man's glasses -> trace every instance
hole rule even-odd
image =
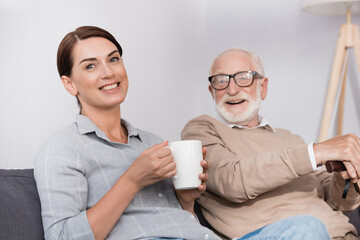
[[[223,74],[219,74],[211,76],[208,78],[210,82],[212,87],[217,90],[221,90],[226,89],[229,85],[231,77],[232,78],[233,78],[236,84],[240,87],[247,87],[252,85],[254,81],[255,78],[262,78],[264,77],[255,71],[243,71],[231,75]]]

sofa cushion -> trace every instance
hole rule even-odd
[[[39,199],[35,181],[33,175],[33,169],[15,170],[10,170],[0,169],[0,239],[8,239],[19,240],[23,239],[34,240],[44,239],[44,235],[42,225],[40,201]]]

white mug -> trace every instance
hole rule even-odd
[[[171,150],[174,160],[176,164],[176,175],[172,179],[175,189],[190,189],[197,188],[201,184],[201,180],[199,178],[199,174],[203,172],[203,169],[201,165],[201,160],[203,159],[202,150],[202,144],[200,140],[185,140],[183,141],[170,142],[167,147]]]

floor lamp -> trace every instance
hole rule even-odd
[[[327,139],[329,131],[331,119],[335,104],[336,97],[340,84],[340,79],[342,79],[341,90],[339,98],[338,112],[337,135],[342,135],[342,130],[345,94],[348,57],[347,50],[350,48],[354,48],[356,57],[357,65],[360,71],[360,38],[359,27],[355,24],[351,24],[351,14],[360,13],[360,0],[302,0],[302,10],[306,12],[325,15],[347,15],[347,22],[341,26],[340,30],[334,59],[326,98],[318,140],[323,141]],[[327,161],[326,166],[328,172],[337,171],[342,171],[346,170],[345,166],[339,161]],[[349,189],[350,184],[350,180],[347,178],[342,198],[345,198]],[[353,184],[358,194],[360,191],[357,183]]]
[[[325,141],[328,137],[331,119],[335,105],[336,96],[341,83],[341,90],[339,99],[337,117],[338,115],[337,130],[337,135],[341,135],[342,133],[344,105],[346,81],[348,52],[348,48],[354,48],[358,68],[360,69],[360,38],[359,27],[355,24],[351,23],[351,14],[360,14],[360,0],[302,0],[302,10],[305,12],[324,15],[347,15],[347,22],[341,26],[340,29],[335,55],[332,68],[330,80],[327,92],[326,100],[323,112],[318,141]]]

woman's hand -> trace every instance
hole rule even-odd
[[[88,221],[96,239],[105,239],[108,234],[139,191],[144,187],[166,178],[172,177],[176,174],[175,163],[169,149],[164,147],[167,145],[167,141],[163,142],[164,143],[157,144],[142,152],[129,168],[117,181],[112,187],[94,206],[87,210]]]
[[[168,141],[164,141],[163,143],[157,144],[142,152],[139,156],[133,163],[124,175],[125,175],[134,183],[135,187],[139,190],[146,186],[153,184],[161,180],[172,177],[176,174],[176,165],[172,155],[170,149],[166,148]]]
[[[201,184],[196,189],[180,190],[176,190],[176,194],[179,201],[183,209],[188,211],[194,214],[194,200],[200,196],[206,189],[206,182],[208,179],[208,174],[206,173],[208,169],[208,162],[204,160],[201,161],[201,165],[203,168],[203,173],[199,174],[199,178],[201,179]],[[202,149],[203,153],[203,157],[205,160],[206,154],[206,148],[204,147]]]

